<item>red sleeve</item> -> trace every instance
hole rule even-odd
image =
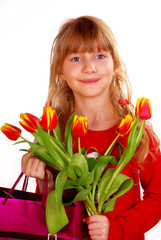
[[[123,240],[144,240],[144,233],[149,230],[158,223],[161,218],[161,154],[159,149],[158,152],[155,154],[156,158],[155,160],[152,160],[152,156],[149,154],[147,158],[144,163],[140,169],[140,179],[141,185],[144,191],[143,194],[143,200],[127,211],[122,213],[115,218],[109,218],[110,224],[110,230],[108,240],[114,240],[112,239]],[[155,145],[150,144],[151,149]]]

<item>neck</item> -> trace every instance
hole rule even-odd
[[[80,116],[88,116],[88,128],[91,130],[96,130],[96,131],[100,130],[104,130],[109,128],[113,126],[117,123],[117,120],[113,112],[115,112],[112,110],[114,110],[112,105],[108,98],[100,99],[102,100],[95,98],[96,99],[91,98],[85,99],[84,97],[83,99],[75,102],[75,110],[77,111],[77,115]]]

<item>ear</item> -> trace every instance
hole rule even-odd
[[[59,74],[59,77],[63,80],[65,81],[66,80],[64,75],[62,70]]]

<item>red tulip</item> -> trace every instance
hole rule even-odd
[[[56,111],[54,110],[50,107],[46,107],[43,109],[45,109],[43,114],[41,122],[41,126],[46,130],[51,130],[55,129],[58,123],[58,119]]]
[[[1,128],[1,131],[11,140],[16,141],[21,135],[21,131],[22,133],[21,129],[15,126],[5,123]]]
[[[116,132],[120,135],[124,137],[125,136],[129,133],[131,129],[133,124],[133,120],[131,115],[127,114],[125,118],[124,117],[118,125],[117,124],[117,128]]]
[[[22,127],[27,131],[31,133],[32,133],[36,132],[37,128],[37,121],[39,124],[40,120],[40,119],[33,115],[28,113],[21,113],[20,116],[20,118],[23,120],[19,122]]]
[[[141,97],[143,98],[138,98],[137,101],[135,112],[136,118],[139,114],[139,118],[142,120],[146,120],[151,118],[152,114],[151,106],[150,101],[148,98]]]
[[[88,117],[81,117],[83,116],[77,117],[79,116],[75,115],[73,120],[72,129],[73,135],[77,137],[81,137],[83,136],[87,133],[88,129]]]

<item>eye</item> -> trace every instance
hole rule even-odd
[[[73,62],[81,61],[81,58],[79,57],[75,57],[73,58],[72,59]]]
[[[105,55],[101,54],[100,54],[95,57],[98,59],[104,59],[105,57]]]

